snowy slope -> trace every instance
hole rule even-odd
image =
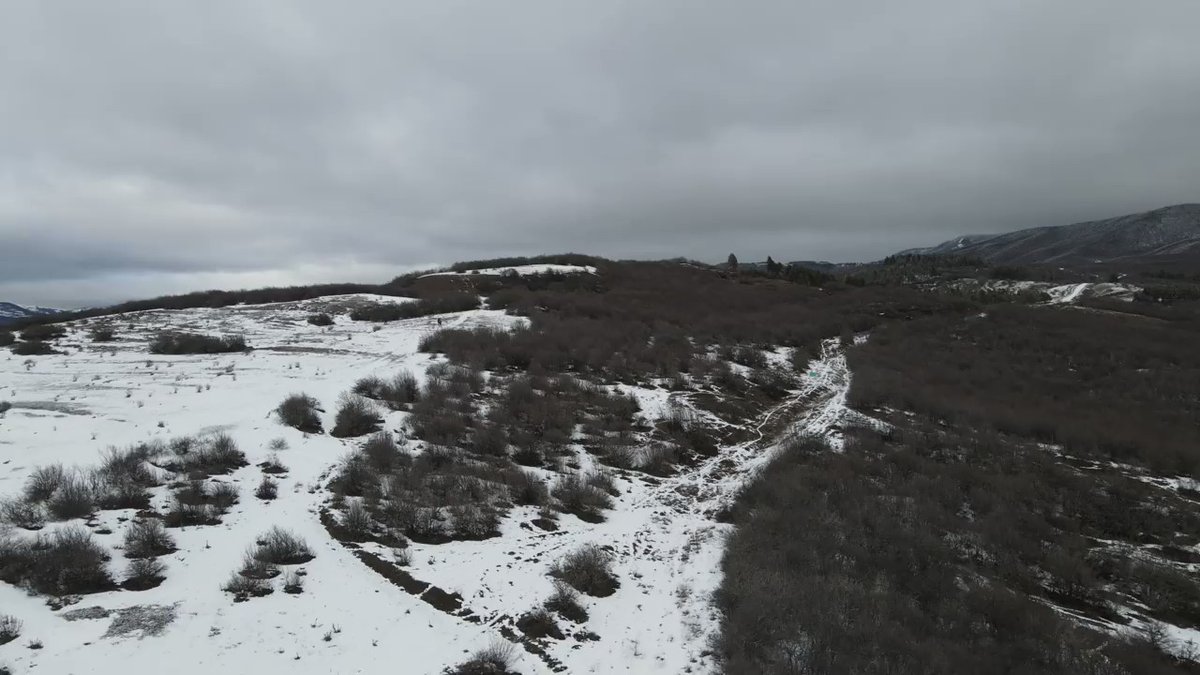
[[[180,551],[164,557],[168,579],[154,590],[93,593],[66,610],[52,610],[44,600],[0,583],[0,611],[24,622],[22,638],[0,648],[0,663],[19,673],[129,673],[169,668],[180,675],[222,673],[434,673],[463,660],[466,654],[510,637],[513,618],[541,603],[552,591],[546,568],[565,552],[587,542],[610,546],[622,587],[607,599],[584,598],[592,619],[538,654],[516,651],[519,672],[708,672],[713,666],[707,642],[717,626],[710,599],[720,580],[718,568],[725,528],[712,517],[772,455],[782,438],[799,430],[832,436],[851,416],[844,404],[849,382],[844,359],[831,341],[792,396],[760,418],[750,441],[720,450],[719,456],[664,480],[626,473],[618,482],[621,493],[605,523],[589,524],[565,514],[556,533],[531,528],[532,507],[513,508],[496,539],[412,546],[411,575],[461,595],[478,624],[446,613],[396,587],[367,567],[322,528],[317,512],[328,497],[324,482],[356,441],[306,434],[279,425],[268,413],[289,393],[304,391],[324,403],[326,428],[330,428],[337,396],[365,374],[387,375],[406,367],[419,375],[434,358],[416,351],[420,338],[441,326],[509,328],[524,320],[487,309],[380,324],[352,323],[341,317],[329,328],[313,327],[304,320],[310,312],[363,301],[404,302],[401,298],[349,296],[275,305],[145,312],[120,317],[116,344],[89,343],[81,326],[59,344],[69,353],[28,359],[0,351],[0,398],[15,404],[0,420],[0,498],[15,496],[38,464],[94,465],[105,447],[221,430],[231,433],[251,462],[224,479],[240,487],[241,500],[218,526],[173,529]],[[302,595],[275,594],[236,604],[220,588],[255,538],[275,524],[302,534],[318,556],[304,567],[307,588]],[[254,351],[235,355],[157,356],[146,352],[149,336],[166,327],[245,336]],[[68,621],[65,613],[92,606],[108,611],[150,607],[173,619],[159,635],[104,636],[122,623],[115,615]],[[132,511],[104,511],[88,526],[112,553],[111,571],[122,578],[121,534]],[[252,495],[273,438],[288,442],[277,456],[290,470],[280,478],[279,499],[263,503]],[[667,409],[666,391],[626,388],[640,398],[645,416]],[[155,489],[155,508],[167,503],[166,487]],[[366,543],[363,548],[387,557],[391,551]],[[391,413],[386,426],[396,429],[401,413]],[[43,649],[26,648],[39,639]]]

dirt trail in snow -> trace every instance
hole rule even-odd
[[[765,412],[753,426],[751,440],[721,449],[716,456],[665,479],[636,478],[623,483],[623,493],[603,524],[583,524],[564,516],[561,530],[550,533],[515,527],[499,538],[482,542],[457,542],[437,547],[435,564],[413,563],[412,573],[422,580],[460,590],[468,608],[496,630],[511,629],[513,618],[541,602],[551,589],[545,567],[582,544],[595,543],[611,549],[622,588],[611,598],[585,599],[592,618],[582,626],[570,626],[567,640],[544,642],[546,654],[566,666],[570,672],[709,672],[718,665],[708,649],[720,623],[712,599],[721,582],[720,561],[729,525],[717,523],[716,514],[731,504],[744,485],[774,457],[784,440],[798,433],[824,436],[836,449],[841,443],[841,428],[856,415],[845,407],[850,380],[845,357],[836,339],[824,342],[820,358],[810,363],[798,389],[784,401]],[[599,634],[599,641],[576,637],[588,631]]]

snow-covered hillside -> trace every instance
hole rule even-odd
[[[521,276],[537,274],[596,274],[596,268],[592,266],[585,266],[558,264],[528,264],[508,267],[486,268],[475,269],[459,272],[451,271],[430,273],[422,276],[426,277],[464,275],[473,275],[496,276],[511,274]]]
[[[58,313],[63,310],[36,306],[22,306],[9,302],[0,302],[0,326],[33,316],[52,314]]]
[[[713,668],[708,641],[718,623],[709,599],[720,581],[718,566],[726,527],[714,517],[787,436],[798,431],[835,436],[849,414],[844,406],[849,374],[835,342],[830,342],[787,398],[761,415],[744,441],[719,449],[716,456],[664,478],[618,471],[615,505],[597,525],[564,514],[555,532],[532,527],[537,507],[513,507],[493,539],[410,545],[406,570],[414,579],[462,598],[454,612],[436,607],[430,589],[411,594],[363,563],[364,553],[390,561],[396,552],[379,544],[346,545],[334,539],[320,521],[329,498],[327,482],[343,458],[362,441],[301,432],[278,423],[271,411],[288,394],[303,391],[323,403],[325,428],[332,427],[335,402],[358,378],[408,369],[419,376],[440,358],[417,351],[421,337],[446,327],[511,329],[525,320],[485,309],[378,324],[356,323],[339,316],[329,328],[309,325],[308,315],[364,302],[406,302],[402,297],[346,296],[287,304],[137,313],[113,321],[119,341],[93,344],[79,325],[57,345],[67,354],[26,358],[0,352],[0,399],[14,406],[0,417],[0,499],[18,496],[36,467],[57,462],[86,469],[97,464],[106,448],[181,437],[227,432],[245,453],[250,465],[214,479],[235,486],[241,497],[218,525],[171,528],[178,550],[164,557],[166,581],[152,590],[91,593],[58,610],[46,598],[0,583],[0,612],[22,621],[21,638],[0,647],[0,664],[18,673],[131,673],[169,668],[180,675],[222,673],[436,673],[488,645],[521,642],[513,621],[553,592],[546,569],[563,554],[587,543],[609,547],[621,586],[608,598],[583,598],[591,618],[584,624],[565,626],[565,639],[540,641],[515,650],[515,668],[523,673],[707,672]],[[275,525],[289,529],[305,539],[317,557],[303,565],[304,593],[277,593],[237,603],[221,587],[259,536]],[[236,354],[167,356],[149,354],[149,340],[163,328],[244,336],[254,351]],[[110,553],[113,577],[123,579],[122,534],[136,511],[102,510],[85,525]],[[658,388],[622,386],[651,418],[688,404],[686,396]],[[255,499],[262,463],[275,456],[285,469],[274,501]],[[166,485],[154,488],[151,509],[165,511],[171,496]],[[400,429],[407,413],[392,411],[385,415],[385,429]],[[3,536],[32,539],[36,533],[10,528]],[[83,522],[49,524],[41,534]]]

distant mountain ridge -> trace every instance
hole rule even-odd
[[[35,306],[25,307],[9,302],[0,302],[0,326],[14,323],[22,319],[34,316],[40,316],[58,313],[63,310]]]
[[[959,237],[933,247],[906,250],[900,254],[957,255],[972,255],[994,264],[1057,264],[1064,265],[1119,261],[1144,262],[1162,259],[1200,261],[1200,202],[1169,206],[1150,211],[1107,219],[1060,226],[1041,227],[994,235],[971,235]]]

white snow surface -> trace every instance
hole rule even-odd
[[[547,653],[570,673],[704,673],[715,669],[708,645],[719,624],[711,599],[720,582],[719,562],[728,528],[713,518],[793,432],[819,433],[840,446],[840,427],[859,420],[844,406],[850,378],[836,341],[828,341],[792,396],[759,418],[750,441],[720,450],[717,456],[668,478],[649,480],[631,473],[617,480],[621,493],[604,523],[589,524],[564,514],[555,533],[528,526],[537,513],[530,507],[514,508],[491,540],[412,546],[411,574],[462,596],[464,607],[483,619],[478,625],[442,612],[384,580],[329,536],[318,520],[328,476],[357,441],[301,433],[278,424],[269,412],[288,394],[303,391],[323,402],[325,428],[331,428],[337,397],[363,375],[390,375],[405,367],[419,376],[435,358],[416,350],[421,337],[443,326],[510,328],[525,320],[494,311],[479,310],[379,324],[349,322],[342,316],[328,329],[308,325],[305,317],[331,302],[398,301],[392,298],[359,295],[283,304],[137,313],[115,318],[119,343],[90,344],[82,326],[61,342],[68,354],[30,358],[0,353],[0,398],[15,404],[0,420],[0,498],[16,496],[34,467],[53,462],[84,467],[95,465],[106,447],[221,430],[232,434],[251,464],[223,478],[239,487],[242,499],[217,526],[171,529],[180,551],[162,558],[168,567],[164,584],[147,592],[117,591],[83,596],[79,604],[55,612],[40,598],[0,583],[0,611],[24,622],[21,639],[0,647],[0,663],[19,673],[143,673],[167,669],[175,675],[258,673],[437,673],[498,640],[514,618],[539,605],[553,591],[546,569],[563,554],[587,542],[610,547],[621,586],[610,598],[580,597],[592,617],[582,626],[566,625],[568,639],[548,642]],[[220,588],[258,535],[278,524],[306,538],[313,551],[303,595],[276,593],[237,604]],[[244,354],[165,356],[148,354],[147,341],[163,327],[244,336],[254,350]],[[96,606],[111,610],[147,605],[175,608],[176,618],[159,636],[105,637],[111,618],[65,621],[62,612]],[[290,447],[277,453],[290,472],[280,477],[279,499],[264,503],[253,496],[270,441],[284,437]],[[114,533],[95,537],[112,552],[111,572],[123,579],[122,533],[132,511],[104,511],[90,524],[108,526]],[[637,395],[648,417],[688,401],[661,389],[623,388]],[[522,673],[553,673],[549,660],[516,648],[515,668]],[[385,428],[396,429],[406,413],[388,413]],[[154,507],[167,503],[166,487],[155,489]],[[598,642],[577,637],[586,630],[599,634]],[[387,555],[377,544],[363,547]],[[35,639],[43,649],[26,648]]]
[[[506,273],[514,273],[521,276],[525,275],[555,273],[562,274],[596,274],[596,268],[592,266],[585,266],[554,264],[530,264],[509,267],[485,268],[458,272],[452,271],[436,272],[424,275],[420,278],[435,276],[458,275],[502,275]]]

